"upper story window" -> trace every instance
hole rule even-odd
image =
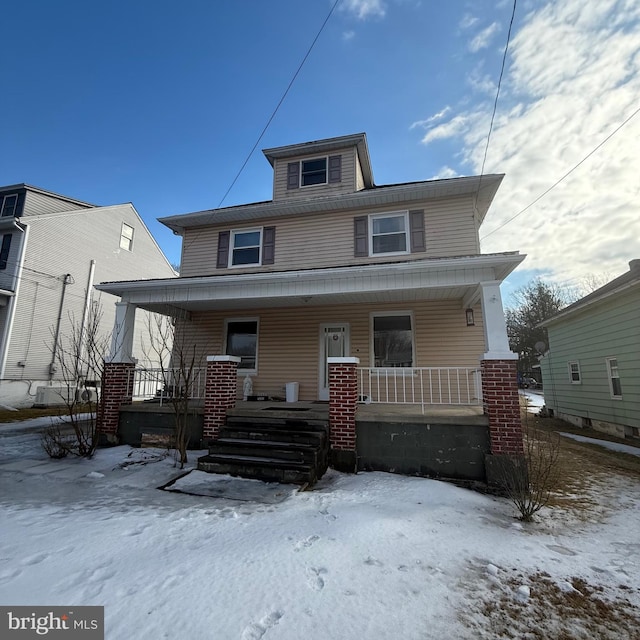
[[[402,254],[408,252],[408,212],[403,212],[388,214],[379,214],[370,216],[370,234],[369,239],[370,255],[387,254]]]
[[[231,246],[229,266],[238,266],[261,265],[261,257],[262,229],[253,229],[251,230],[233,231],[231,235]]]
[[[424,210],[412,210],[380,213],[367,216],[359,216],[354,218],[354,257],[389,256],[422,252],[426,252]]]
[[[301,173],[300,182],[302,186],[307,186],[323,184],[327,184],[327,158],[323,157],[304,161],[301,162]]]
[[[0,250],[0,270],[5,270],[7,266],[11,243],[12,238],[12,234],[6,234],[2,236],[2,240]]]
[[[122,225],[120,240],[120,248],[128,251],[132,251],[134,232],[134,228],[131,226],[123,222]]]
[[[579,363],[575,361],[568,363],[569,374],[570,382],[573,384],[581,384],[581,375]]]
[[[11,194],[0,198],[1,202],[1,217],[15,217],[17,208],[18,198],[18,194]]]
[[[622,399],[622,390],[620,377],[617,358],[607,358],[606,360],[611,396],[613,399]]]

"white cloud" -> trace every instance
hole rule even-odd
[[[445,179],[452,178],[456,177],[460,175],[457,171],[446,165],[442,166],[436,174],[430,179]]]
[[[354,15],[361,20],[365,20],[371,17],[376,17],[381,18],[385,16],[386,12],[386,4],[381,0],[342,0],[341,6],[342,10],[346,11]]]
[[[459,28],[465,30],[470,28],[479,22],[479,18],[468,13],[463,15],[463,16],[459,24]]]
[[[343,32],[342,37],[344,41],[348,41],[353,39],[355,36],[355,31],[351,30]]]
[[[439,112],[431,116],[426,119],[414,122],[410,127],[410,130],[419,127],[425,127],[430,124],[430,123],[441,119],[451,111],[451,107],[447,105]]]
[[[640,106],[640,4],[632,0],[545,0],[542,7],[527,15],[512,40],[484,173],[507,174],[480,231],[483,252],[518,250],[529,255],[521,267],[561,282],[577,281],[589,274],[620,274],[628,269],[628,261],[640,256],[640,183],[637,176],[640,163],[640,113],[547,195],[510,223],[501,226],[532,202],[584,158]],[[431,145],[443,140],[460,145],[452,156],[464,163],[466,174],[480,172],[495,94],[473,95],[477,102],[471,108],[463,101],[434,126],[428,119],[417,124],[427,129],[421,142]],[[486,78],[477,66],[474,78]]]
[[[471,41],[468,46],[469,50],[474,53],[475,53],[489,46],[494,36],[500,29],[499,23],[495,22],[490,25],[478,33]]]

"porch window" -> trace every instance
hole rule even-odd
[[[327,184],[327,157],[306,160],[301,162],[301,180],[300,184],[303,186],[309,186],[323,184]]]
[[[252,230],[232,231],[231,238],[230,266],[260,265],[261,259],[262,229],[250,229]]]
[[[373,341],[374,367],[413,367],[414,358],[412,318],[410,314],[389,315],[373,315]]]
[[[226,355],[239,356],[241,360],[238,366],[238,371],[245,373],[257,373],[257,353],[258,319],[231,319],[226,321]]]
[[[408,253],[408,232],[409,227],[408,218],[408,212],[404,212],[390,213],[371,215],[369,228],[371,229],[369,241],[370,255],[391,254],[401,254]]]
[[[607,358],[606,360],[611,396],[612,398],[621,399],[622,397],[622,390],[617,358]]]
[[[569,376],[571,384],[581,384],[581,376],[580,367],[578,362],[574,361],[568,363],[569,372]]]

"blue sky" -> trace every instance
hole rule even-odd
[[[108,3],[26,0],[5,8],[3,74],[1,184],[23,182],[101,205],[132,201],[170,260],[179,261],[180,239],[154,220],[158,217],[217,207],[263,128],[331,8],[332,0],[112,1]],[[479,173],[513,4],[507,1],[341,0],[292,88],[224,205],[270,199],[271,169],[260,149],[363,131],[367,133],[376,184],[384,184]],[[519,0],[485,171],[508,174],[480,235],[490,232],[522,209],[584,157],[640,106],[640,9],[633,0]],[[640,254],[638,155],[640,148],[640,119],[638,115],[545,199],[483,241],[483,251],[519,250],[529,255],[511,288],[535,274],[572,284],[588,273],[618,275]]]

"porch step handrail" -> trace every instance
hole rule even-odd
[[[185,372],[178,368],[136,368],[129,372],[129,387],[132,391],[132,401],[149,400],[158,400],[161,405],[182,394],[186,394],[190,399],[203,399],[205,394],[206,367],[195,367]]]
[[[369,403],[400,404],[422,405],[423,409],[427,405],[465,405],[474,406],[482,403],[480,368],[457,367],[361,367],[357,369],[359,397],[362,402]]]

